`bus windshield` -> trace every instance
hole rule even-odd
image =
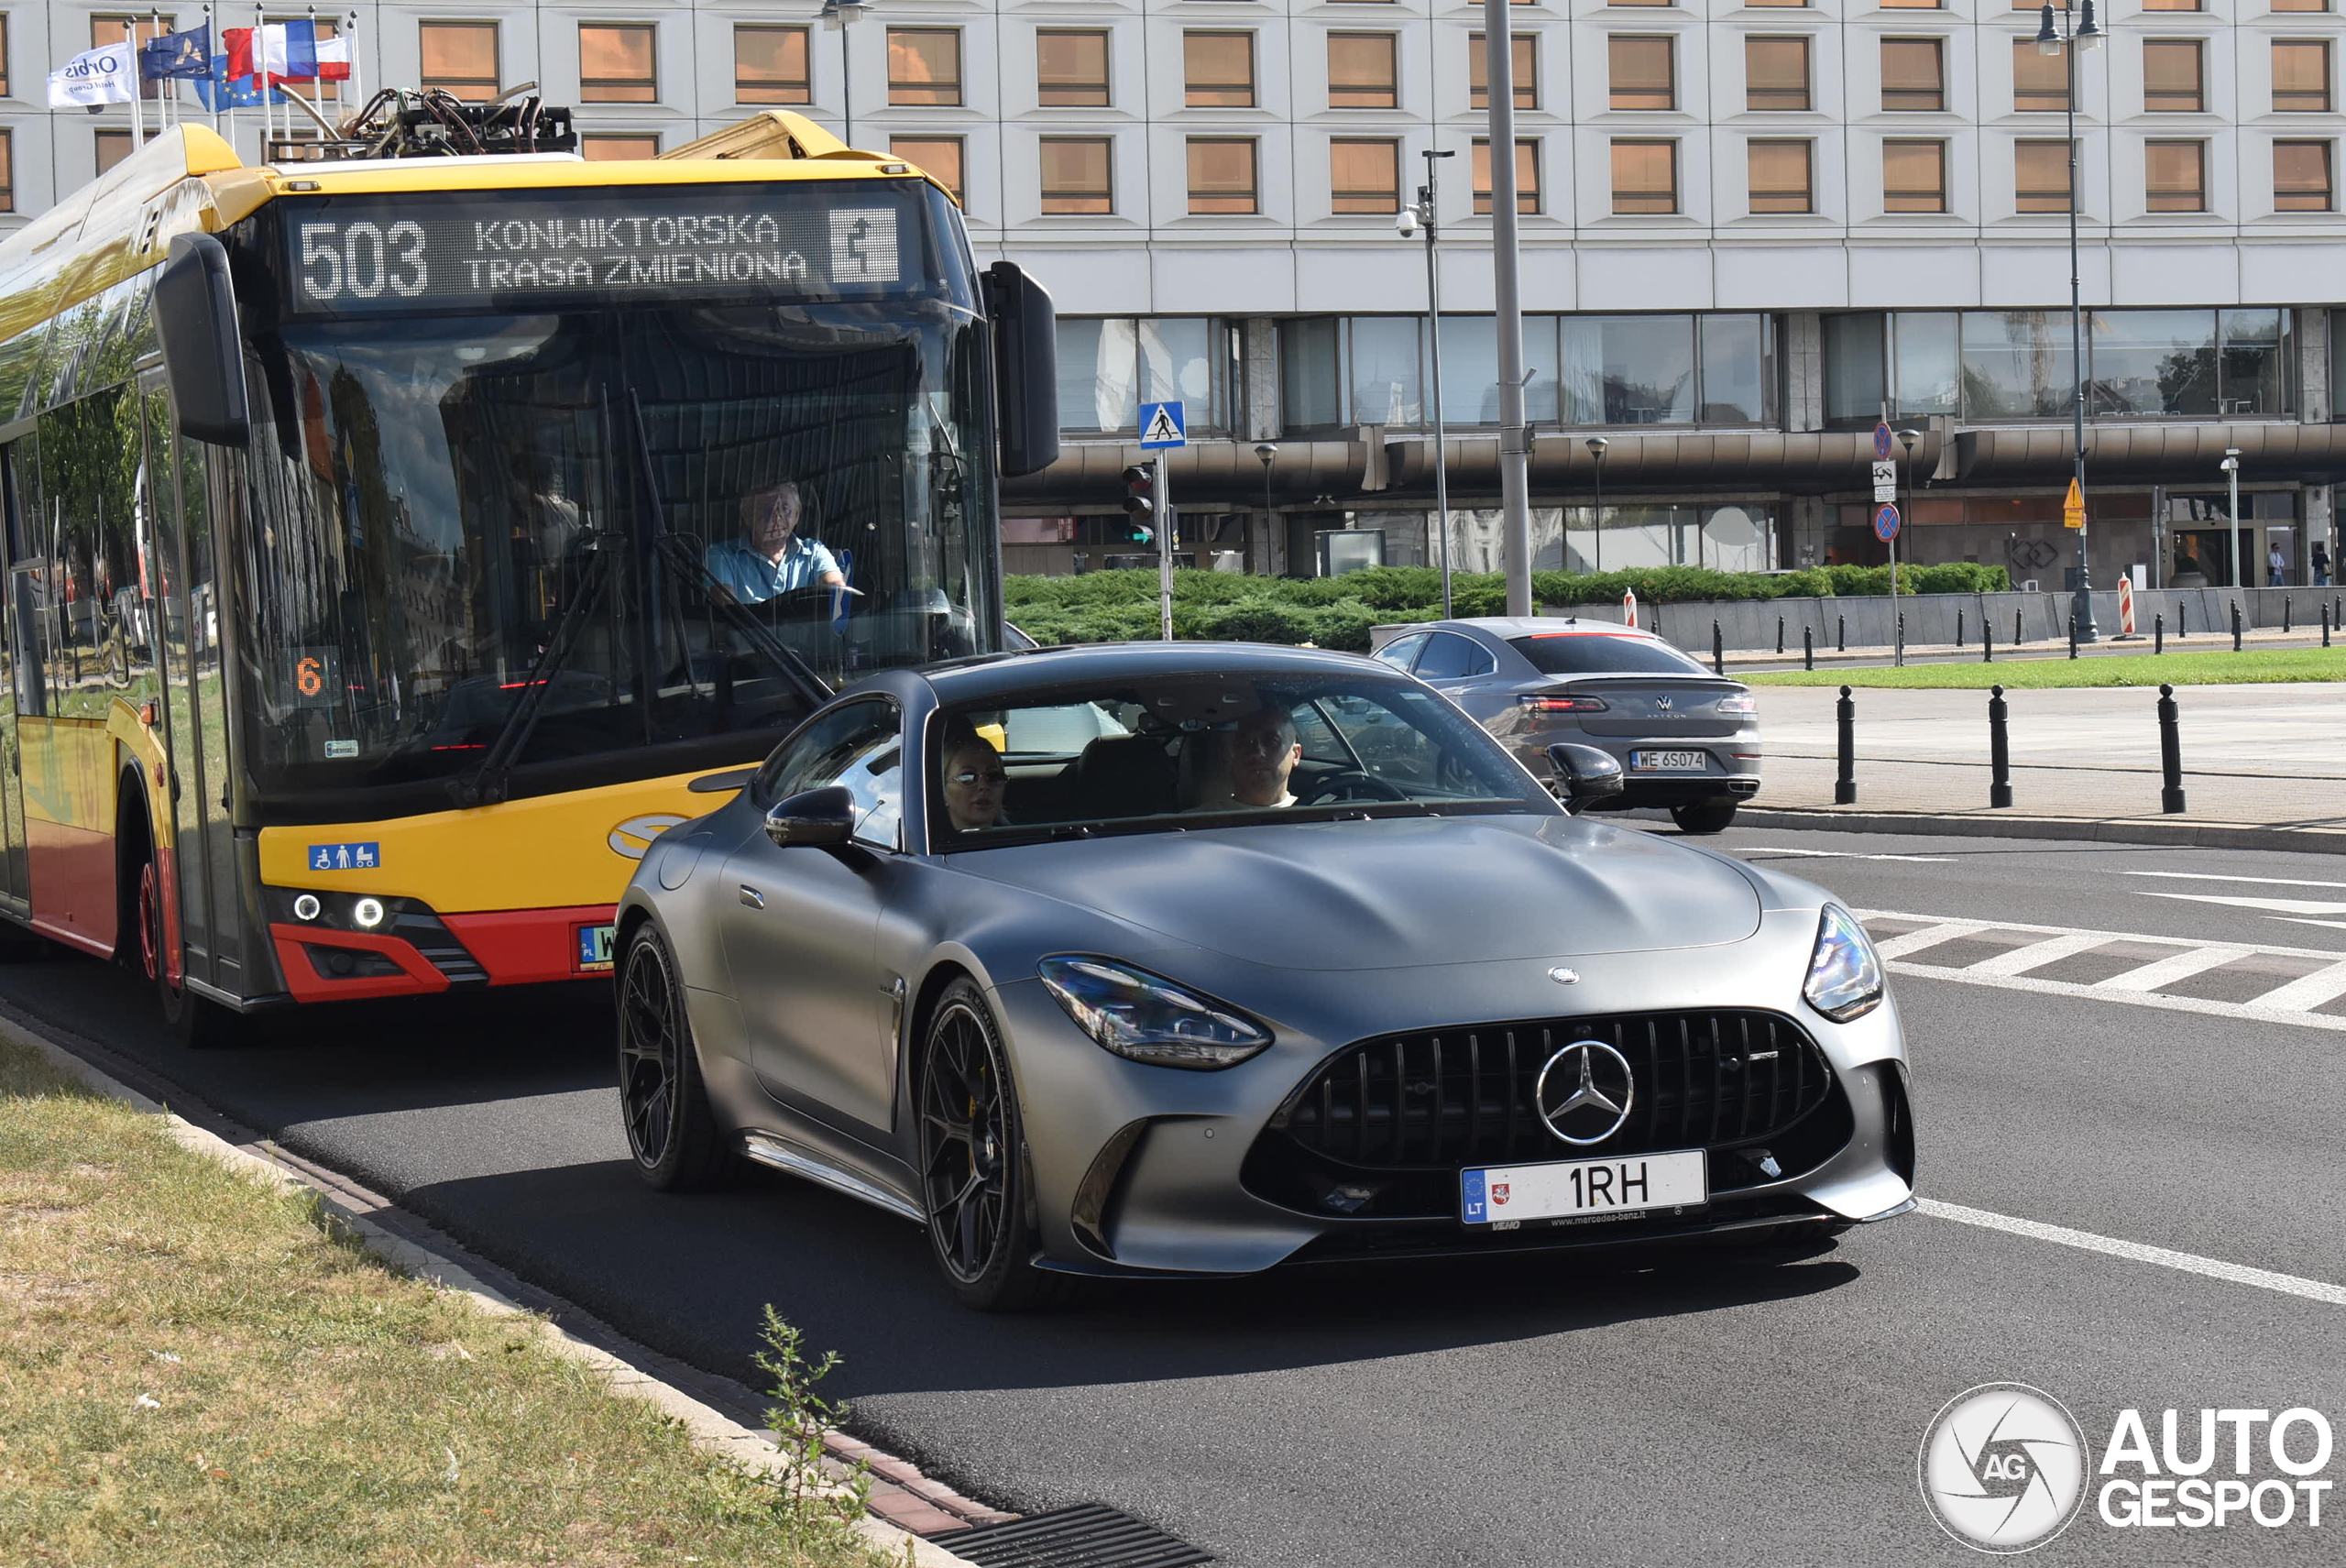
[[[889,290],[679,284],[622,291],[419,288],[404,311],[301,309],[301,289],[324,272],[286,268],[291,304],[255,345],[256,415],[242,618],[248,757],[263,795],[462,780],[486,766],[512,767],[512,794],[571,786],[587,773],[643,776],[759,755],[824,693],[866,670],[992,649],[997,640],[986,353],[964,291],[930,286]],[[346,251],[345,281],[384,254]]]

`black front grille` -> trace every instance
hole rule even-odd
[[[1386,1036],[1350,1047],[1324,1062],[1275,1117],[1271,1126],[1308,1152],[1341,1165],[1373,1170],[1494,1165],[1712,1146],[1766,1138],[1788,1128],[1824,1103],[1834,1079],[1817,1047],[1789,1018],[1764,1012],[1722,1011],[1545,1020]],[[1634,1086],[1628,1118],[1618,1132],[1595,1146],[1571,1146],[1551,1135],[1538,1115],[1534,1095],[1540,1069],[1559,1048],[1583,1038],[1605,1041],[1628,1058]]]

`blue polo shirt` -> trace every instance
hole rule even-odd
[[[705,566],[711,576],[743,603],[757,603],[799,588],[820,585],[825,575],[840,570],[833,555],[824,544],[794,535],[778,564],[756,551],[745,541],[738,538],[711,545],[705,554]]]

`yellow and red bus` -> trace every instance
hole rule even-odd
[[[912,166],[847,148],[801,116],[771,113],[655,161],[593,164],[562,154],[246,166],[207,128],[175,126],[0,245],[0,474],[8,578],[0,662],[0,916],[149,975],[176,1029],[192,1040],[236,1013],[301,1003],[565,981],[608,970],[610,910],[650,837],[715,803],[691,786],[762,757],[784,728],[860,671],[995,647],[1000,636],[997,477],[1047,464],[1057,450],[1048,297],[1006,262],[979,271],[950,196]],[[727,569],[784,510],[796,528],[753,585]]]

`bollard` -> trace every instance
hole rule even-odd
[[[2285,595],[2284,609],[2284,624],[2282,629],[2286,635],[2293,630],[2293,600]]]
[[[1959,609],[1957,617],[1955,641],[1954,646],[1960,650],[1965,644],[1965,623],[1964,611]]]
[[[1992,663],[1993,657],[1992,623],[1983,616],[1982,641],[1982,663]]]
[[[1778,618],[1775,650],[1776,654],[1781,655],[1784,652],[1785,618],[1781,615]]]
[[[2233,647],[2233,651],[2240,652],[2242,644],[2242,609],[2238,600],[2233,600],[2231,607],[2231,630]]]
[[[1853,805],[1857,798],[1854,776],[1854,705],[1849,685],[1842,685],[1836,707],[1837,740],[1837,773],[1834,796],[1835,805]]]
[[[2322,607],[2321,626],[2321,647],[2326,648],[2331,647],[2331,637],[2332,622],[2330,613],[2330,607],[2326,605]]]
[[[2071,617],[2068,625],[2068,658],[2073,661],[2078,657],[2077,629],[2075,618]]]
[[[2012,639],[2012,644],[2016,647],[2020,646],[2023,641],[2023,635],[2022,612],[2016,609],[2014,613],[2014,630]]]
[[[1836,616],[1836,652],[1846,652],[1846,615]]]
[[[1902,611],[1896,616],[1894,630],[1893,661],[1895,664],[1902,665],[1905,639],[1905,618]]]
[[[2154,654],[2162,654],[2164,643],[2164,615],[2154,615]]]
[[[2186,811],[2186,800],[2181,780],[2178,709],[2173,696],[2173,685],[2162,684],[2157,707],[2163,773],[2161,805],[2163,813],[2173,814]]]
[[[1723,637],[1719,621],[1715,620],[1713,626],[1713,656],[1715,674],[1724,676]]]
[[[1814,628],[1803,626],[1803,669],[1814,671]]]
[[[1989,709],[1991,775],[1990,805],[1991,808],[2010,807],[2013,804],[2011,783],[2008,736],[2008,708],[2002,685],[1992,685]]]
[[[2178,603],[2178,641],[2187,640],[2187,628],[2189,602],[2187,598]]]

